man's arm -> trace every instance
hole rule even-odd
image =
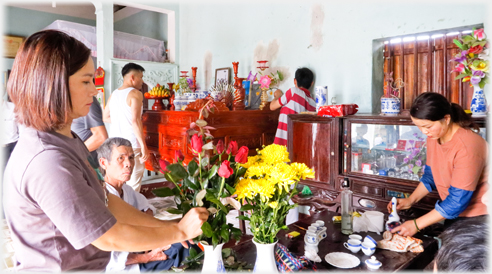
[[[116,224],[99,238],[92,242],[93,245],[102,250],[107,251],[122,251],[135,252],[151,250],[175,243],[185,241],[194,238],[202,233],[201,226],[208,218],[208,211],[204,208],[194,208],[187,213],[179,222],[173,221],[162,221],[152,217],[138,210],[116,196],[112,194],[108,194],[108,208],[117,220]]]
[[[96,127],[90,128],[91,132],[92,132],[92,136],[84,142],[90,152],[91,152],[95,150],[108,138],[108,134],[104,125]]]
[[[142,154],[141,161],[144,162],[148,159],[149,155],[146,144],[143,138],[143,130],[142,115],[143,95],[139,90],[135,89],[129,92],[127,102],[131,108],[132,124],[133,131],[140,145]]]
[[[111,95],[107,102],[105,108],[104,106],[103,115],[103,121],[106,123],[111,123],[110,112],[109,107],[109,103],[111,99]]]
[[[283,105],[281,105],[279,100],[280,98],[283,94],[281,90],[279,89],[277,89],[274,94],[274,98],[270,104],[270,110],[275,110],[281,107]]]

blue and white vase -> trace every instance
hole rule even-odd
[[[485,95],[483,89],[478,86],[480,85],[474,85],[474,91],[472,99],[470,108],[472,112],[472,116],[476,117],[485,116],[486,116],[487,110],[487,104]]]
[[[224,273],[226,272],[222,257],[222,250],[224,243],[220,244],[217,245],[214,250],[213,245],[209,245],[205,242],[202,241],[201,243],[204,249],[204,261],[202,269],[202,273]]]
[[[381,113],[385,115],[399,115],[401,106],[400,99],[396,97],[382,97],[381,100]]]
[[[316,110],[317,110],[322,106],[327,105],[328,93],[327,88],[329,87],[325,86],[316,86],[315,88],[315,92]]]

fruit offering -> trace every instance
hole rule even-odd
[[[169,97],[171,96],[171,92],[166,88],[165,87],[160,85],[161,84],[158,84],[154,87],[148,92],[144,94],[144,97],[148,99],[148,98],[159,97]]]

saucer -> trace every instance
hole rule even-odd
[[[325,256],[325,260],[330,264],[336,267],[345,269],[357,267],[360,263],[360,259],[355,256],[347,253],[339,252],[331,252],[333,253],[329,253]]]

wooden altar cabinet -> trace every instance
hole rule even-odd
[[[278,123],[279,111],[261,110],[241,110],[239,111],[228,111],[218,112],[211,114],[205,119],[208,123],[208,125],[216,129],[210,131],[214,137],[213,141],[215,145],[219,140],[223,140],[226,145],[231,141],[237,141],[238,147],[245,146],[249,147],[249,155],[256,155],[256,149],[273,143]],[[165,159],[172,162],[174,157],[175,151],[181,150],[185,157],[185,162],[190,161],[193,157],[190,147],[190,139],[187,135],[186,131],[190,128],[190,124],[198,119],[198,112],[192,111],[160,111],[146,110],[143,115],[143,129],[145,141],[151,153],[155,155],[157,159]],[[147,161],[144,166],[149,170],[153,170],[151,161]]]

